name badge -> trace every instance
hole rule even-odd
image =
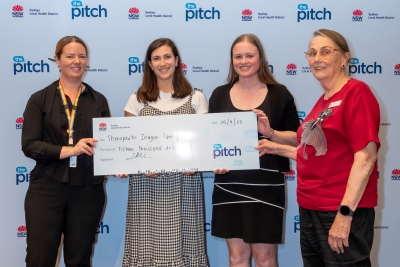
[[[76,168],[77,164],[77,156],[74,156],[70,157],[70,162],[69,167],[74,168]]]
[[[336,107],[340,105],[342,101],[343,100],[339,100],[331,103],[330,104],[328,108]]]

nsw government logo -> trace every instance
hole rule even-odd
[[[400,75],[400,64],[396,64],[394,68],[394,75]]]
[[[314,10],[312,7],[310,10],[307,4],[300,4],[296,7],[298,7],[298,11],[297,22],[299,22],[305,20],[331,20],[332,15],[330,11],[329,11],[325,8],[322,9],[324,10]]]
[[[252,21],[252,10],[248,9],[244,9],[242,12],[242,21]]]
[[[106,131],[107,129],[107,124],[105,123],[100,123],[99,126],[99,131]]]
[[[288,181],[294,181],[296,177],[295,174],[296,174],[294,170],[289,170],[289,171],[284,173],[285,175],[285,180]]]
[[[129,19],[138,20],[139,18],[139,9],[135,7],[131,7],[128,12],[129,12]]]
[[[27,230],[26,226],[19,226],[17,229],[17,237],[27,237]]]
[[[351,76],[353,74],[377,74],[377,73],[381,74],[382,72],[382,66],[377,64],[377,62],[373,62],[375,63],[373,64],[368,65],[363,62],[361,64],[360,61],[358,58],[352,58],[350,59],[349,70],[349,76]]]
[[[16,129],[19,130],[23,128],[23,126],[24,118],[22,117],[18,117],[16,120]]]
[[[23,17],[23,12],[24,8],[20,5],[14,5],[12,8],[12,17],[16,17],[21,18]]]
[[[78,17],[107,17],[107,9],[102,7],[101,5],[95,8],[90,8],[87,4],[84,8],[82,1],[76,1],[76,0],[71,2],[72,7],[71,11],[72,17],[73,20]]]
[[[297,71],[297,66],[295,64],[291,63],[287,65],[286,75],[296,75]]]
[[[215,7],[212,7],[211,10],[205,10],[201,8],[197,8],[197,5],[194,3],[186,3],[185,8],[186,6],[186,23],[188,20],[197,19],[204,19],[208,20],[212,19],[212,20],[216,19],[220,19],[220,11],[215,9]]]
[[[400,169],[395,169],[392,171],[391,180],[400,180]]]
[[[138,57],[129,57],[128,60],[129,64],[130,63],[128,67],[128,74],[131,75],[137,73],[142,73],[144,70],[144,62],[140,63],[140,61]]]
[[[185,63],[181,63],[181,66],[182,74],[185,75],[187,74],[187,65]]]
[[[360,10],[358,9],[353,11],[352,21],[362,22],[363,18],[363,12]]]

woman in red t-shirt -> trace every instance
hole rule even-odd
[[[259,142],[260,155],[268,153],[287,157],[297,161],[297,198],[299,206],[301,237],[301,247],[304,266],[371,266],[369,257],[373,239],[374,208],[377,204],[377,152],[380,146],[379,135],[380,114],[378,102],[369,88],[364,82],[347,77],[346,69],[350,56],[348,44],[342,35],[334,31],[322,29],[315,32],[305,55],[315,78],[320,82],[324,92],[299,128],[297,135],[297,148],[288,144],[272,142],[265,139]],[[269,127],[268,119],[264,114],[258,113],[259,122],[268,134]]]

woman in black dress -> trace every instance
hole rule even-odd
[[[272,155],[265,155],[260,158],[260,170],[250,170],[230,171],[226,169],[216,169],[213,196],[212,235],[226,239],[230,257],[230,266],[249,266],[252,254],[257,266],[277,267],[277,244],[282,243],[282,234],[285,203],[285,187],[284,172],[290,170],[288,158]],[[262,45],[257,36],[250,34],[243,34],[234,41],[231,47],[231,61],[227,84],[216,88],[212,94],[209,104],[209,113],[226,112],[237,112],[253,110],[258,116],[266,115],[271,126],[261,132],[268,132],[269,136],[264,136],[259,133],[259,139],[267,138],[273,140],[293,140],[299,125],[299,121],[293,97],[284,85],[278,84],[271,74]]]

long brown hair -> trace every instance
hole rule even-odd
[[[151,70],[149,62],[151,61],[151,55],[153,51],[164,45],[166,45],[171,48],[172,51],[175,58],[178,57],[178,63],[175,69],[173,79],[173,83],[174,91],[171,98],[183,98],[191,94],[192,90],[192,86],[184,76],[183,76],[181,68],[182,61],[178,50],[174,42],[167,38],[160,38],[153,41],[149,46],[146,53],[145,60],[144,68],[143,81],[137,92],[137,98],[138,102],[142,103],[153,102],[159,100],[159,89],[157,83],[157,77],[155,73]]]
[[[235,40],[232,44],[230,52],[230,66],[227,81],[232,84],[239,80],[239,75],[235,71],[233,65],[233,49],[235,45],[241,42],[248,42],[254,45],[258,50],[260,58],[260,64],[258,72],[258,78],[262,83],[269,84],[273,85],[278,83],[273,76],[268,65],[265,52],[263,47],[259,39],[256,35],[252,34],[243,34],[238,37]]]
[[[55,52],[55,56],[59,59],[60,59],[63,49],[67,44],[75,42],[80,44],[84,47],[86,52],[86,56],[88,56],[88,50],[87,46],[84,41],[80,38],[76,36],[65,36],[59,40],[56,46]]]

